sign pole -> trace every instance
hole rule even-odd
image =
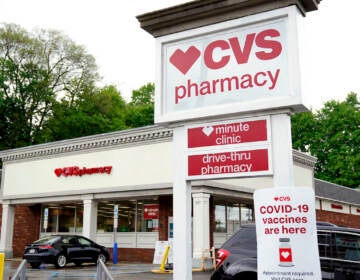
[[[271,115],[272,138],[273,158],[273,173],[274,187],[293,187],[294,183],[292,151],[291,124],[290,115],[286,113],[281,114]]]
[[[50,209],[46,208],[44,210],[44,228],[45,234],[47,233],[48,223],[48,210]]]
[[[117,264],[117,237],[118,219],[118,206],[116,203],[114,206],[114,228],[113,226],[114,234],[114,238],[113,255],[113,264]]]
[[[174,247],[173,254],[174,271],[173,278],[175,280],[192,280],[192,260],[191,227],[191,186],[190,182],[185,180],[187,167],[186,156],[186,144],[187,134],[184,126],[175,127],[173,131],[173,143],[174,165],[173,202],[174,230],[174,236],[173,243]]]

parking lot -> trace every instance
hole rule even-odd
[[[32,269],[28,264],[26,275],[28,279],[52,279],[56,280],[61,279],[80,279],[78,280],[96,279],[96,265],[90,264],[84,264],[78,267],[70,264],[68,264],[65,269],[57,269],[52,265],[41,266],[41,269]],[[107,266],[113,278],[119,280],[125,279],[132,280],[167,280],[173,279],[173,274],[169,273],[163,274],[151,272],[154,270],[158,270],[160,266],[156,265],[139,263],[124,263],[112,264],[110,261]],[[8,280],[14,273],[21,262],[21,259],[14,259],[10,260],[6,260],[4,270],[4,280]],[[212,272],[208,271],[206,272],[193,272],[193,280],[208,280]]]

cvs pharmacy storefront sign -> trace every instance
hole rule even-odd
[[[230,37],[230,35],[211,42],[206,46],[202,52],[192,44],[185,52],[178,48],[170,57],[170,63],[182,73],[185,75],[199,59],[203,59],[203,66],[207,69],[215,71],[230,66],[231,60],[239,65],[245,65],[249,63],[250,55],[253,50],[253,55],[252,60],[262,60],[264,61],[273,60],[280,56],[282,52],[282,45],[280,41],[280,33],[277,28],[261,30],[257,33],[252,33],[244,34],[243,39],[239,36]],[[258,72],[243,71],[239,69],[237,75],[224,76],[214,79],[196,80],[187,79],[185,84],[175,85],[174,92],[175,104],[181,103],[190,97],[194,100],[199,97],[206,95],[213,95],[236,90],[240,90],[245,92],[253,88],[266,88],[269,90],[276,88],[281,68],[275,67],[275,69],[266,70],[258,69]]]
[[[161,54],[162,61],[158,64],[156,92],[157,104],[155,114],[156,122],[168,122],[242,112],[261,110],[279,107],[296,107],[301,104],[300,99],[299,87],[296,80],[298,67],[296,47],[293,48],[296,31],[288,14],[295,11],[286,9],[277,10],[248,17],[195,29],[159,38],[157,49]]]

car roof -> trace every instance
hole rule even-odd
[[[341,232],[347,232],[351,233],[360,234],[360,229],[353,228],[349,227],[335,226],[318,225],[317,228],[318,231],[324,231]]]
[[[39,238],[38,240],[45,239],[50,239],[57,238],[61,239],[66,238],[75,238],[73,237],[79,238],[79,237],[87,239],[86,238],[86,237],[80,235],[76,235],[62,234],[49,234],[51,235],[46,235]]]

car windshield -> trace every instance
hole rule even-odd
[[[59,240],[61,238],[58,236],[45,236],[47,237],[40,238],[40,239],[35,241],[35,242],[32,243],[34,244],[52,244]]]

